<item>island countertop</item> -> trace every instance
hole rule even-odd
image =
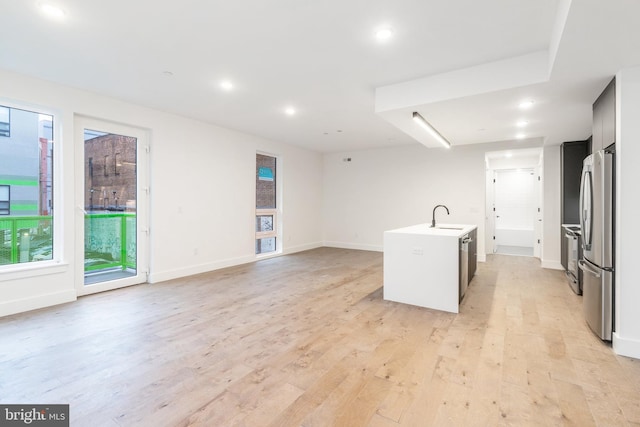
[[[477,229],[477,225],[455,224],[436,224],[435,228],[428,223],[384,231],[384,276],[383,299],[456,313],[459,311],[460,294],[460,239]]]
[[[437,223],[435,228],[428,223],[424,223],[392,230],[385,231],[385,233],[400,233],[413,234],[426,235],[460,237],[468,233],[477,227],[477,225],[459,224],[449,224]]]

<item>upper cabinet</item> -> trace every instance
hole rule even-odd
[[[616,142],[615,141],[615,77],[608,85],[593,105],[593,125],[592,148],[592,153],[601,150]]]

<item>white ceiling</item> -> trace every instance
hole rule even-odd
[[[411,111],[418,111],[455,145],[510,140],[521,130],[529,138],[542,138],[546,145],[586,138],[590,135],[591,104],[618,69],[640,64],[640,1],[636,0],[349,0],[235,0],[184,0],[177,2],[153,0],[50,0],[66,12],[63,20],[51,20],[38,11],[39,0],[0,0],[0,68],[14,71],[323,152],[420,143],[435,146],[411,120]],[[386,24],[395,30],[392,39],[380,44],[374,37],[374,31]],[[524,98],[535,99],[534,107],[523,114],[516,106]],[[227,93],[217,86],[222,79],[234,81],[235,89]],[[530,123],[523,129],[515,129],[515,120],[525,117]],[[298,112],[290,117],[282,113],[291,104]]]

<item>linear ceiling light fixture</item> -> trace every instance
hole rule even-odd
[[[413,112],[413,120],[426,130],[439,142],[446,148],[451,148],[451,143],[446,139],[429,123],[417,112]]]

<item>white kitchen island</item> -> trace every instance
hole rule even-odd
[[[447,224],[437,224],[435,229],[428,224],[421,224],[384,232],[384,279],[383,296],[385,300],[395,301],[449,312],[458,313],[460,297],[460,238],[476,230],[477,225]]]

